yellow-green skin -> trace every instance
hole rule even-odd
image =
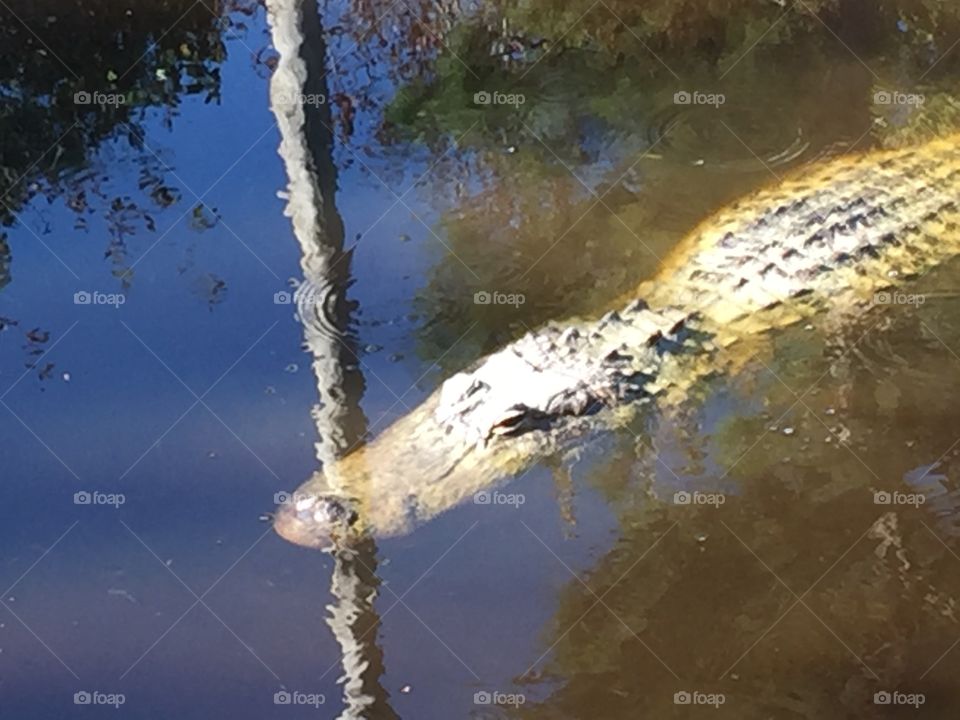
[[[623,300],[624,308],[597,319],[576,319],[541,328],[445,381],[424,403],[373,440],[309,479],[278,511],[274,526],[280,535],[297,544],[321,548],[345,542],[359,532],[381,537],[402,534],[479,492],[490,489],[587,433],[622,426],[653,400],[685,392],[693,382],[723,366],[724,349],[749,336],[785,326],[815,313],[830,312],[842,320],[871,302],[874,293],[893,287],[960,252],[960,134],[912,148],[847,156],[800,171],[725,208],[694,229],[664,263],[657,275]]]

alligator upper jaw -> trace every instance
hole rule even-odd
[[[295,492],[279,504],[273,518],[273,529],[285,540],[304,547],[322,550],[330,550],[342,546],[358,532],[356,504],[353,499],[333,493],[320,473],[316,473]]]
[[[277,508],[273,521],[273,527],[278,535],[289,542],[304,547],[319,550],[331,550],[334,546],[333,536],[315,523],[309,523],[300,518],[294,506],[286,503]]]

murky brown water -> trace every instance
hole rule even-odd
[[[404,414],[451,373],[548,319],[598,312],[649,276],[689,230],[717,208],[805,163],[946,132],[957,125],[957,12],[942,4],[889,3],[878,10],[843,2],[686,7],[665,0],[645,6],[490,3],[475,8],[358,2],[324,8],[309,79],[328,100],[305,139],[326,207],[326,230],[304,242],[284,215],[289,168],[276,153],[282,136],[267,95],[278,60],[259,5],[129,8],[97,3],[14,4],[0,12],[7,49],[0,47],[0,218],[0,503],[1,508],[0,715],[19,718],[110,717],[629,718],[948,718],[960,702],[958,483],[960,448],[960,264],[951,261],[904,290],[924,302],[875,307],[842,329],[792,327],[740,347],[742,371],[703,382],[680,408],[544,464],[507,487],[523,505],[458,507],[413,534],[365,547],[354,565],[283,543],[257,518],[328,456]],[[345,298],[303,325],[279,294],[303,276]],[[338,429],[317,402],[334,383],[327,360],[344,368]],[[121,507],[74,504],[75,492],[123,493]],[[84,692],[124,695],[120,709],[75,705]],[[480,290],[524,296],[521,305],[477,305]],[[524,95],[522,105],[476,104],[478,92]],[[124,297],[119,307],[71,300],[82,292]],[[123,95],[123,103],[76,100],[76,92]],[[512,43],[512,61],[490,57],[496,43]]]

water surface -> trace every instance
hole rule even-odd
[[[722,16],[665,1],[641,12],[627,4],[585,6],[344,4],[320,12],[309,82],[325,96],[308,137],[325,203],[323,244],[338,265],[319,292],[330,299],[328,316],[304,320],[286,300],[312,261],[285,214],[288,179],[268,87],[277,62],[264,9],[256,4],[123,6],[79,1],[4,6],[0,58],[0,328],[0,564],[0,707],[4,717],[61,718],[103,713],[126,717],[617,718],[650,717],[948,717],[958,701],[960,560],[956,527],[960,332],[956,263],[947,263],[909,288],[924,304],[876,306],[843,330],[794,327],[745,347],[742,372],[702,384],[683,408],[544,463],[504,489],[525,499],[519,507],[466,504],[411,534],[367,547],[359,594],[373,603],[356,622],[362,702],[351,696],[355,672],[330,626],[340,568],[331,556],[286,545],[263,520],[276,498],[308,477],[331,447],[318,405],[331,388],[313,372],[310,337],[333,349],[344,374],[345,438],[359,443],[414,407],[448,375],[548,319],[598,312],[650,275],[686,233],[714,209],[807,163],[947,132],[956,114],[956,13],[931,16],[907,3],[870,12],[840,3],[740,8]],[[74,693],[123,694],[123,706],[78,707]],[[721,506],[677,504],[683,491],[722,494]],[[476,304],[479,291],[523,295],[522,305]],[[324,698],[320,706],[275,704],[278,691]],[[683,704],[684,692],[724,698],[719,708]],[[524,97],[522,104],[478,104],[482,92]]]

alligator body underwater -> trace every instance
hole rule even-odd
[[[300,545],[323,548],[346,542],[354,533],[390,536],[404,533],[477,493],[513,476],[592,431],[624,426],[646,405],[683,392],[704,375],[721,368],[725,349],[742,339],[826,312],[842,320],[870,303],[875,293],[894,287],[960,252],[960,134],[912,148],[842,157],[802,170],[721,210],[692,231],[663,264],[655,278],[641,284],[621,308],[598,319],[576,319],[538,329],[445,381],[427,400],[372,441],[310,478],[276,513],[275,528],[281,536]]]

